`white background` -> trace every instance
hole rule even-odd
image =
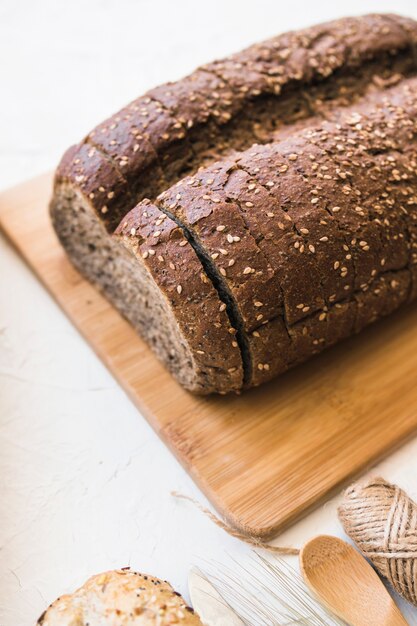
[[[203,559],[224,561],[226,552],[238,560],[244,558],[248,548],[222,532],[190,505],[176,501],[169,493],[174,489],[205,499],[153,432],[116,383],[8,244],[0,235],[0,626],[30,626],[50,601],[100,570],[128,565],[168,579],[184,593],[189,566]],[[395,11],[417,17],[416,1],[344,1],[212,0],[208,2],[145,0],[0,0],[0,189],[53,167],[66,147],[81,138],[96,123],[150,87],[167,80],[175,80],[202,63],[279,32],[348,14],[358,14],[370,11]],[[378,471],[417,497],[417,439],[384,462]],[[335,511],[338,500],[332,500],[293,528],[279,542],[298,545],[313,534],[325,532],[341,533]]]

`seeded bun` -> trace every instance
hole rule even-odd
[[[42,614],[37,623],[38,626],[166,626],[171,625],[202,626],[202,623],[191,607],[187,606],[181,595],[174,591],[170,584],[153,577],[128,570],[114,570],[93,576],[82,586],[72,594],[61,596]]]

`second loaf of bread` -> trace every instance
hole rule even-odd
[[[180,82],[158,88],[94,130],[86,140],[66,153],[58,170],[51,210],[55,228],[75,265],[100,288],[148,341],[160,358],[185,387],[197,393],[226,393],[261,384],[414,298],[417,292],[417,143],[417,82],[413,51],[417,35],[415,22],[394,16],[369,16],[344,20],[278,38],[201,69]],[[213,88],[209,100],[207,80]]]

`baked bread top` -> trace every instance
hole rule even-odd
[[[417,26],[415,21],[395,15],[383,14],[346,18],[283,34],[252,46],[227,58],[204,65],[179,81],[162,85],[150,90],[96,127],[77,145],[69,149],[57,171],[56,183],[70,181],[86,195],[109,231],[113,231],[130,208],[143,198],[153,199],[165,189],[186,175],[235,151],[247,149],[255,143],[265,143],[274,140],[276,131],[284,126],[313,116],[326,117],[328,110],[355,102],[370,91],[384,88],[400,77],[415,72],[414,52],[417,41]]]
[[[181,595],[174,591],[170,584],[151,576],[141,574],[128,570],[114,570],[93,576],[81,587],[72,594],[59,597],[42,615],[37,622],[38,626],[169,626],[173,625],[194,626],[202,626],[202,623],[191,607],[187,606]]]

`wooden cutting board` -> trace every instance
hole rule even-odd
[[[417,305],[409,307],[267,385],[239,396],[202,398],[194,397],[178,386],[132,329],[106,301],[70,266],[49,222],[47,207],[53,178],[48,174],[25,183],[0,194],[0,225],[20,253],[104,362],[154,428],[193,477],[217,509],[236,527],[257,536],[272,536],[299,517],[335,489],[417,431]]]

